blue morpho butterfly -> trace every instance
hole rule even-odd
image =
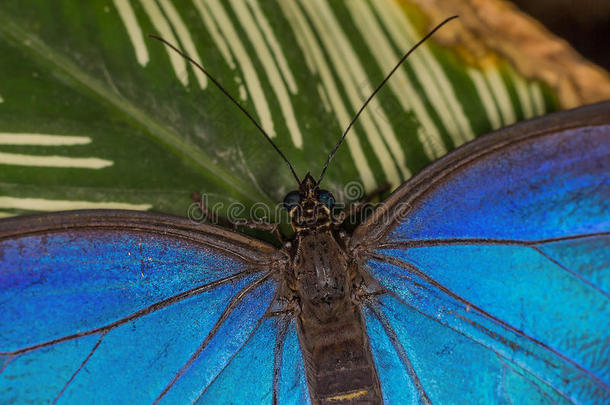
[[[518,124],[473,141],[436,162],[399,188],[349,236],[330,216],[333,199],[310,175],[299,181],[299,189],[285,198],[296,236],[280,249],[233,231],[160,214],[107,210],[43,214],[0,221],[0,402],[137,403],[389,403],[610,403],[609,287],[610,103],[604,103]]]

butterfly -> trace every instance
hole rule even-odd
[[[476,403],[499,402],[536,403],[606,403],[610,401],[609,305],[610,221],[610,103],[606,102],[517,124],[477,139],[447,155],[401,185],[352,233],[345,232],[333,217],[334,196],[319,186],[330,160],[368,99],[332,151],[317,181],[309,173],[300,180],[286,158],[299,186],[283,200],[296,234],[280,248],[234,231],[163,214],[114,210],[71,211],[0,220],[0,398],[2,402],[65,403],[377,403]]]

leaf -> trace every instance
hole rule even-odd
[[[0,6],[0,77],[0,210],[5,216],[37,211],[100,207],[147,209],[187,216],[193,191],[205,193],[208,205],[234,217],[251,217],[252,213],[229,205],[238,201],[250,209],[256,202],[272,208],[296,185],[284,163],[252,125],[207,78],[161,44],[144,35],[155,32],[181,48],[203,64],[255,116],[302,176],[310,170],[315,177],[320,171],[328,153],[355,112],[403,53],[428,31],[426,17],[415,6],[392,1],[359,1],[163,0],[65,1],[30,0],[27,7],[17,0],[4,0]],[[488,60],[484,66],[470,64],[459,51],[436,44],[433,39],[415,52],[367,108],[331,164],[323,186],[333,191],[339,201],[354,200],[355,181],[369,191],[386,182],[394,187],[449,150],[496,128],[558,108],[553,91],[539,81],[527,81],[500,57]],[[279,212],[273,209],[264,215],[275,220]]]

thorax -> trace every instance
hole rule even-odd
[[[342,309],[349,305],[351,294],[348,258],[341,241],[327,226],[320,229],[303,232],[298,232],[294,240],[295,248],[292,263],[292,267],[296,290],[300,298],[302,314],[306,316],[314,316],[320,322],[329,322],[340,313]]]

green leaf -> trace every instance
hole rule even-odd
[[[202,63],[257,118],[302,176],[309,171],[317,177],[331,148],[355,112],[403,53],[425,34],[425,17],[412,6],[401,6],[395,1],[198,0],[28,1],[4,0],[0,6],[0,214],[7,215],[39,211],[99,207],[149,209],[187,216],[193,191],[204,193],[210,206],[221,203],[220,212],[226,213],[231,203],[275,205],[296,185],[284,163],[243,114],[199,72],[161,44],[146,37],[146,33],[160,34]],[[352,181],[362,183],[367,191],[387,182],[394,187],[451,149],[495,128],[558,108],[554,94],[543,85],[522,78],[501,58],[482,69],[468,64],[454,50],[441,47],[432,40],[415,52],[367,108],[331,164],[323,186],[333,191],[340,202],[354,198],[344,186]],[[250,217],[250,213],[233,211],[233,216]]]

